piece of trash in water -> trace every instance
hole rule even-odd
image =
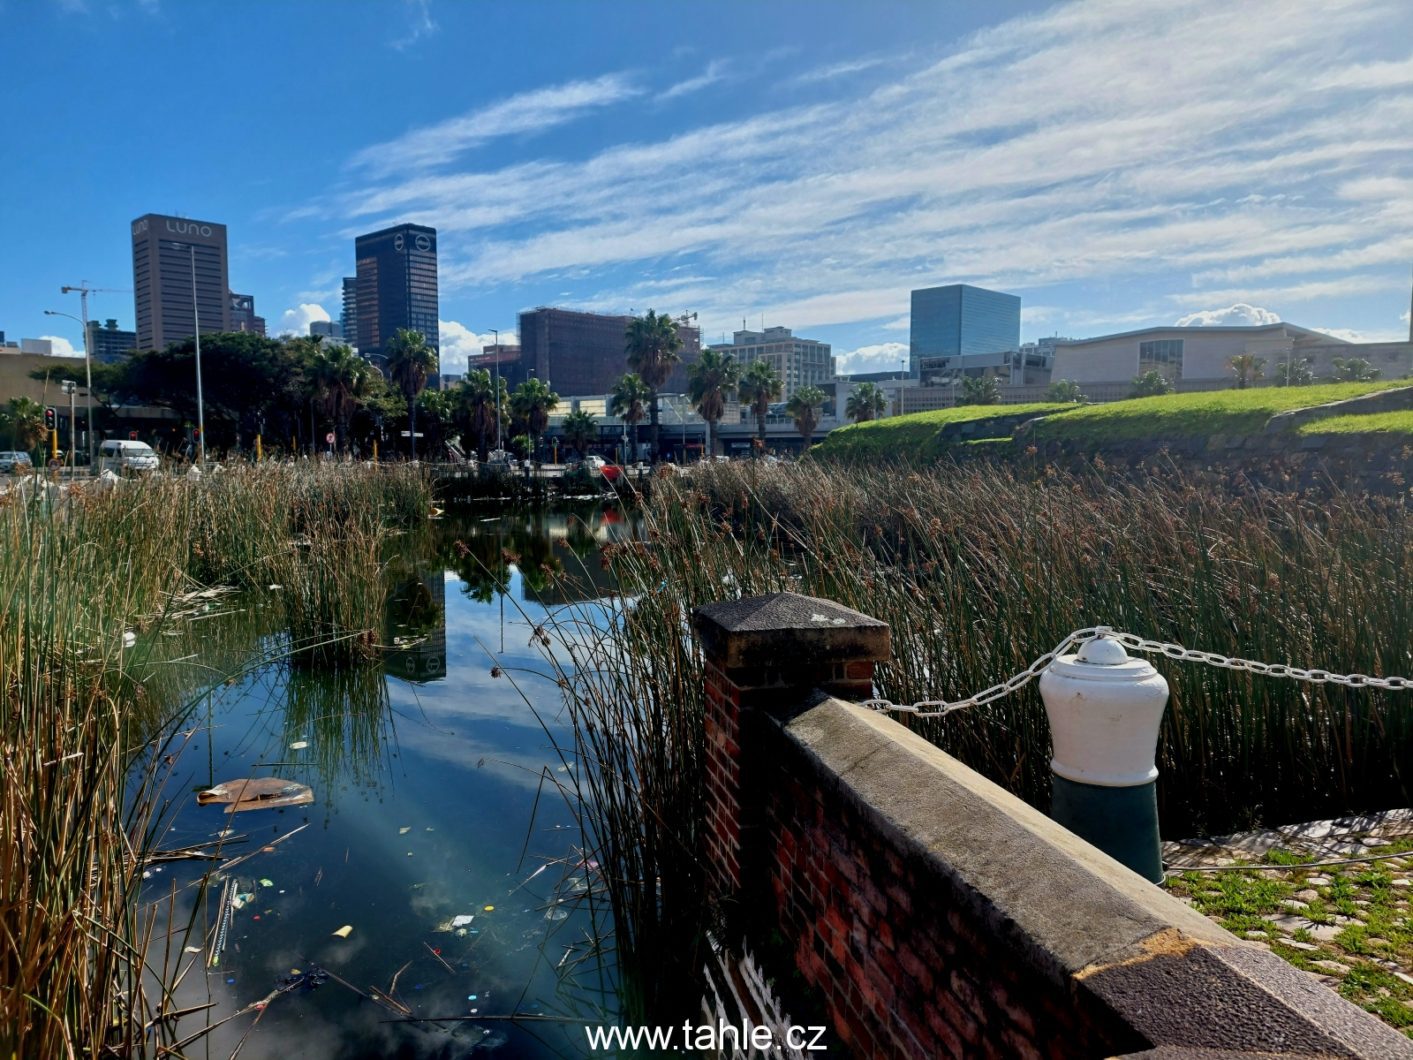
[[[488,904],[483,907],[484,912],[489,912],[494,911],[495,908],[494,905],[490,905]]]
[[[314,802],[314,794],[310,786],[278,778],[268,778],[241,779],[223,782],[211,788],[198,792],[196,801],[203,805],[215,803],[226,804],[228,814],[247,810],[306,805]]]
[[[254,893],[236,893],[231,900],[232,908],[239,909],[253,902],[255,898]]]
[[[225,980],[227,984],[234,984],[236,981],[234,977],[229,977]]]
[[[411,826],[404,826],[399,828],[399,835],[404,835],[411,831]]]
[[[280,584],[270,584],[268,587],[269,590],[279,590],[284,587]]]
[[[296,740],[289,745],[289,748],[293,750],[301,750],[307,748],[309,745],[307,740]]]
[[[551,921],[560,921],[566,919],[569,915],[568,911],[560,907],[556,906],[546,911],[545,915],[545,919]]]
[[[452,927],[463,927],[469,925],[474,919],[474,914],[465,914],[455,916],[451,919],[450,923]]]
[[[345,939],[349,937],[353,929],[352,925],[345,925],[331,933],[332,935]]]
[[[131,647],[135,645],[137,638],[135,632],[129,631],[125,631],[123,635],[123,643],[124,647]]]
[[[152,871],[144,871],[142,874],[142,878],[146,879],[152,877]]]
[[[467,996],[467,1000],[472,1001],[478,1000],[478,994],[471,994]]]
[[[435,830],[433,827],[429,826],[424,829],[424,830],[428,832],[432,832]]]
[[[273,887],[274,885],[273,881],[267,878],[262,878],[258,881],[261,887]]]
[[[202,953],[203,949],[200,947],[194,946],[184,946],[184,952],[191,953]]]
[[[410,857],[414,856],[412,851],[408,851],[406,855],[406,856]]]
[[[454,934],[458,937],[465,937],[468,933],[468,929],[464,928],[455,928]]]

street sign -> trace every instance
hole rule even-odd
[[[334,432],[327,432],[325,438],[326,443],[331,445],[336,441]]]
[[[138,436],[139,432],[135,430],[130,430],[128,433],[128,439],[134,441],[138,440]]]
[[[407,431],[401,431],[400,434],[403,437],[410,437],[412,436],[411,432]],[[419,438],[424,437],[423,432],[416,432],[415,437]]]

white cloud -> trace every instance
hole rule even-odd
[[[440,360],[443,370],[457,373],[466,371],[467,357],[480,354],[485,347],[497,341],[495,333],[489,331],[478,334],[457,321],[439,320],[439,336]],[[518,339],[514,331],[504,330],[499,333],[499,341],[505,345],[518,344]]]
[[[1184,315],[1175,322],[1176,326],[1210,326],[1255,325],[1271,324],[1280,322],[1280,316],[1273,311],[1243,303],[1238,303],[1221,309],[1203,310]]]
[[[909,344],[900,342],[886,342],[862,346],[851,351],[835,353],[837,373],[841,375],[888,371],[896,371],[906,366],[909,355]]]
[[[403,0],[408,12],[409,20],[407,34],[389,43],[392,47],[400,51],[422,39],[435,34],[439,28],[430,13],[430,0]]]
[[[1111,4],[1070,3],[1010,21],[887,70],[887,81],[851,97],[804,102],[644,140],[639,126],[623,122],[618,139],[586,158],[539,157],[498,168],[463,164],[433,175],[425,166],[495,135],[527,131],[528,114],[555,124],[637,93],[625,79],[603,78],[579,101],[549,97],[570,85],[525,94],[362,153],[363,183],[292,211],[366,226],[392,219],[426,220],[441,230],[443,291],[521,283],[620,306],[647,304],[673,266],[702,281],[672,290],[672,303],[699,311],[714,332],[748,306],[792,327],[905,318],[909,289],[951,281],[1023,292],[1057,283],[1128,291],[1193,288],[1167,300],[1182,312],[1364,296],[1407,285],[1401,262],[1413,252],[1413,197],[1408,194],[1407,128],[1413,125],[1413,95],[1386,90],[1403,75],[1401,64],[1383,65],[1378,42],[1413,34],[1413,10],[1400,0],[1331,0],[1317,8],[1272,0],[1177,0],[1165,6],[1117,0]],[[415,162],[399,173],[368,164],[380,156],[403,163],[402,146]],[[1105,314],[1123,318],[1147,293]],[[1230,47],[1259,33],[1259,49]],[[1159,306],[1143,322],[1171,319]]]
[[[609,74],[593,80],[569,82],[512,96],[449,120],[410,131],[397,139],[365,148],[354,156],[350,164],[383,176],[438,164],[498,137],[524,133],[538,132],[573,120],[589,110],[631,98],[642,93],[621,74]]]
[[[82,347],[75,348],[69,340],[61,336],[49,335],[43,335],[41,339],[49,341],[52,345],[51,351],[53,356],[82,358],[84,354]]]
[[[799,75],[795,80],[797,84],[809,84],[832,80],[877,67],[891,60],[881,57],[873,57],[861,59],[845,61],[807,71]],[[894,61],[900,61],[895,57]]]
[[[658,99],[664,101],[669,100],[698,91],[724,79],[727,64],[721,60],[713,60],[708,65],[705,71],[701,74],[674,84],[660,95]]]
[[[289,335],[304,336],[309,333],[309,324],[314,321],[329,321],[331,318],[328,312],[318,303],[301,303],[295,308],[285,310],[275,330],[276,335]]]

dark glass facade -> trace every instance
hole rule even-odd
[[[356,346],[357,340],[357,277],[344,277],[342,281],[342,308],[340,322],[344,341]]]
[[[1019,349],[1021,297],[967,285],[958,284],[911,291],[910,375],[918,376],[920,358],[950,358],[1002,353]]]
[[[88,349],[91,359],[100,363],[115,363],[126,359],[137,346],[137,337],[135,332],[120,329],[116,319],[109,319],[101,325],[98,321],[88,321]]]
[[[404,328],[419,332],[434,351],[439,351],[439,314],[436,229],[424,226],[406,224],[356,237],[357,270],[355,308],[356,346],[364,357],[385,356],[387,346],[397,331]],[[438,381],[433,377],[428,380],[429,387],[435,387]]]
[[[502,374],[512,389],[533,374],[549,382],[556,393],[565,396],[601,395],[611,392],[616,381],[627,372],[626,333],[631,316],[606,315],[543,307],[519,315],[520,357],[513,365],[501,365]],[[679,325],[678,332],[683,344],[680,354],[682,361],[662,389],[663,393],[683,392],[687,388],[685,367],[700,355],[700,329]]]
[[[159,349],[191,338],[196,332],[197,317],[202,335],[231,330],[228,277],[227,234],[225,225],[149,213],[132,222],[131,229],[133,252],[137,344],[140,349]]]

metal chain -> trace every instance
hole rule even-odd
[[[1186,648],[1176,643],[1153,640],[1103,626],[1095,626],[1074,631],[1052,650],[1039,657],[1026,668],[1006,680],[970,697],[956,701],[926,700],[907,705],[896,704],[881,698],[869,699],[858,704],[870,709],[911,714],[920,717],[941,717],[966,708],[984,705],[1008,695],[1034,680],[1069,648],[1099,638],[1113,639],[1128,649],[1182,661],[1198,662],[1216,667],[1318,684],[1335,684],[1349,687],[1400,690],[1413,689],[1413,679],[1396,676],[1380,678],[1362,674],[1334,674],[1322,669],[1305,669],[1288,665],[1267,663]]]

